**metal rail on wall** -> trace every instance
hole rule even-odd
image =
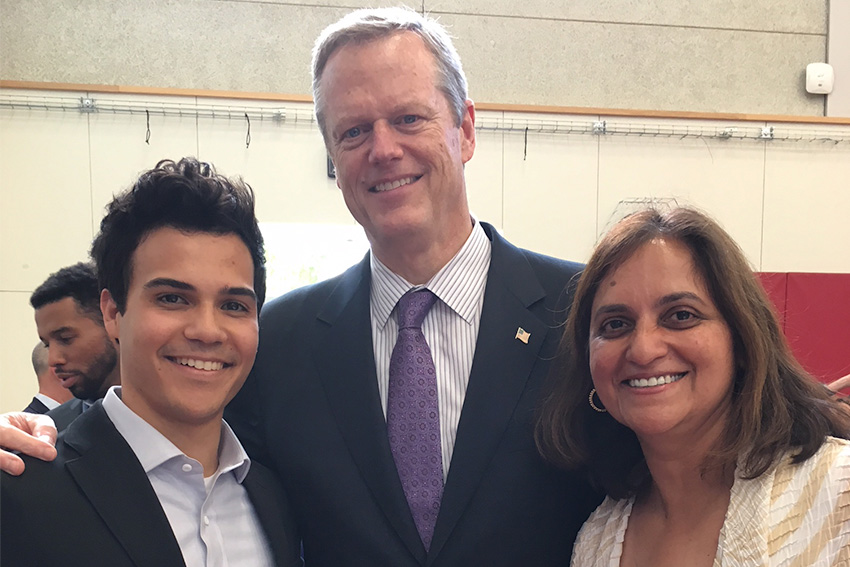
[[[279,105],[271,106],[241,106],[234,104],[206,103],[193,101],[189,102],[141,100],[113,100],[99,97],[45,96],[24,95],[0,93],[0,108],[58,111],[83,113],[146,114],[167,116],[232,119],[244,119],[246,114],[252,119],[292,123],[315,123],[315,117],[311,108],[284,107]]]
[[[627,136],[665,138],[731,139],[746,140],[839,144],[850,143],[850,128],[839,126],[821,128],[783,123],[753,122],[748,124],[736,122],[713,124],[687,124],[684,118],[677,123],[665,122],[661,119],[640,123],[588,118],[527,118],[491,111],[487,114],[479,113],[475,128],[481,131],[494,131],[529,134],[584,134],[598,136]],[[242,106],[235,104],[146,100],[119,100],[90,96],[65,96],[0,93],[0,108],[89,113],[133,114],[244,120],[267,120],[290,125],[315,125],[315,118],[311,106],[296,107],[277,104]]]
[[[603,136],[609,135],[666,138],[738,139],[807,142],[850,143],[850,129],[844,134],[839,134],[834,130],[788,127],[784,125],[739,125],[696,125],[655,122],[650,123],[621,122],[609,120],[558,120],[538,119],[479,117],[476,121],[476,129],[547,134],[585,134]]]

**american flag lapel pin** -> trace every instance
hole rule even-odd
[[[519,340],[525,344],[528,344],[529,339],[531,335],[529,332],[525,331],[522,327],[518,327],[515,337],[515,339]]]

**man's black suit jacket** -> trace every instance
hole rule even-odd
[[[36,397],[33,397],[32,401],[22,411],[28,413],[42,414],[47,413],[49,409],[41,400]]]
[[[84,403],[81,399],[74,398],[47,412],[47,415],[52,418],[57,428],[58,432],[62,432],[78,417],[83,413]]]
[[[185,567],[182,554],[160,503],[142,467],[132,450],[110,421],[99,401],[69,426],[60,436],[57,443],[58,457],[49,463],[24,456],[26,473],[17,478],[3,473],[0,485],[0,558],[4,567],[89,567],[95,565],[114,567]],[[253,462],[244,484],[268,540],[278,566],[301,566],[300,552],[288,502],[272,472]]]
[[[488,224],[484,229],[492,242],[492,254],[475,354],[431,549],[427,554],[418,535],[391,455],[377,383],[370,324],[370,273],[368,257],[339,277],[291,293],[266,305],[261,316],[260,345],[254,370],[225,415],[250,453],[277,471],[291,499],[303,539],[306,566],[313,567],[377,566],[528,567],[567,566],[577,531],[600,499],[585,482],[543,463],[533,441],[533,420],[541,389],[560,336],[567,298],[566,287],[582,266],[521,250],[509,244]],[[528,344],[516,338],[518,327],[530,333]]]

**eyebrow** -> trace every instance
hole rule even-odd
[[[430,113],[426,103],[418,102],[412,102],[400,103],[385,109],[385,113],[393,117],[411,115],[426,116]],[[332,129],[331,134],[342,134],[355,127],[361,127],[365,125],[371,125],[375,123],[376,119],[357,113],[360,111],[353,111],[351,114],[342,116],[338,121],[338,128],[342,129],[338,132]],[[343,128],[342,124],[349,124]]]
[[[195,287],[185,282],[169,278],[156,278],[151,280],[144,285],[144,289],[152,289],[162,287],[169,287],[188,291],[195,290]]]
[[[48,333],[48,337],[61,335],[60,334],[73,331],[72,327],[68,326],[64,326],[57,329],[53,330]]]
[[[605,305],[596,310],[592,315],[592,318],[601,315],[613,313],[621,313],[627,311],[627,307],[623,304],[611,304],[609,305]]]
[[[257,300],[256,293],[252,290],[248,288],[242,287],[229,287],[222,290],[225,295],[233,295],[238,296],[247,297],[255,301]]]
[[[657,303],[658,306],[661,306],[678,301],[682,299],[689,299],[697,302],[701,304],[705,304],[702,298],[696,294],[692,292],[677,292],[675,293],[669,294],[662,297]]]
[[[152,289],[165,287],[188,291],[196,291],[196,287],[188,283],[170,278],[155,278],[144,285],[144,289]],[[257,300],[256,294],[252,289],[244,287],[225,287],[220,291],[224,295],[231,295],[247,297],[255,301]]]
[[[675,292],[662,297],[656,302],[656,306],[664,306],[683,299],[689,299],[705,305],[705,301],[695,293],[691,292]],[[630,309],[624,304],[611,304],[605,305],[596,310],[591,316],[594,317],[601,315],[613,313],[623,313]]]

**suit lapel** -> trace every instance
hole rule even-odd
[[[289,550],[297,547],[297,543],[293,539],[295,535],[294,526],[285,525],[283,516],[290,511],[281,507],[289,505],[278,498],[273,498],[280,490],[270,472],[259,468],[258,463],[252,462],[249,471],[242,484],[245,489],[264,532],[276,564],[282,566],[287,565],[290,558]]]
[[[78,452],[79,457],[67,461],[65,466],[76,483],[136,565],[140,567],[185,567],[181,551],[156,495],[135,455],[117,431],[98,402],[69,426],[62,441]]]
[[[75,398],[48,412],[48,415],[53,419],[57,429],[59,432],[63,431],[78,417],[83,413],[83,401]]]
[[[373,350],[370,313],[370,270],[368,255],[360,264],[348,271],[320,311],[317,324],[318,328],[313,345],[315,362],[319,370],[327,398],[339,428],[366,484],[371,491],[377,503],[412,554],[420,561],[424,561],[425,551],[408,506],[391,453],[386,430],[386,423],[379,396]],[[347,345],[349,350],[343,352],[335,351],[333,345]]]
[[[549,329],[547,324],[529,309],[544,298],[545,293],[535,274],[520,251],[508,243],[491,228],[488,233],[493,241],[491,261],[476,348],[456,438],[454,450],[429,557],[435,557],[448,538],[470,501],[505,431],[525,388]],[[527,344],[516,338],[519,327],[530,333]]]

